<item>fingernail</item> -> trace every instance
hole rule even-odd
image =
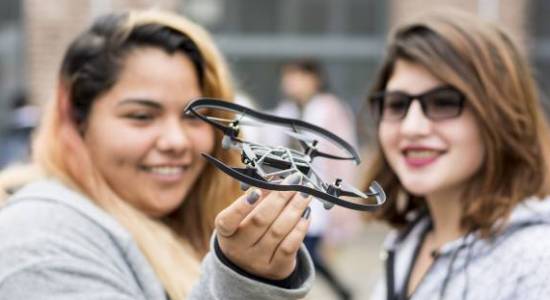
[[[301,174],[299,173],[295,173],[289,176],[290,177],[285,178],[284,182],[290,185],[291,185],[299,183],[301,178]]]
[[[302,216],[302,218],[306,220],[309,219],[311,211],[311,208],[309,206],[303,211]]]
[[[246,201],[251,205],[255,204],[256,202],[260,197],[260,195],[259,193],[256,189],[249,193],[248,194],[246,198]]]
[[[300,195],[304,198],[310,197],[308,196],[310,195],[304,192],[300,192]]]

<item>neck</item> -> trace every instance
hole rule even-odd
[[[460,220],[462,215],[461,192],[456,191],[454,192],[447,192],[437,193],[426,196],[427,205],[432,219],[433,225],[432,233],[433,237],[434,245],[438,248],[444,244],[458,238],[464,234],[464,230],[460,227]]]
[[[303,94],[298,96],[292,97],[291,97],[298,106],[302,107],[306,105],[316,94],[317,93],[306,93],[308,94]]]

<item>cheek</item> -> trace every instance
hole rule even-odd
[[[210,126],[205,125],[195,128],[189,130],[189,134],[195,147],[194,148],[198,155],[199,154],[204,152],[210,154],[213,152],[215,143],[215,134],[214,129]]]
[[[128,164],[133,164],[141,158],[147,152],[150,147],[151,141],[151,133],[146,130],[133,130],[115,122],[109,126],[105,126],[101,128],[92,128],[86,133],[85,140],[93,160],[100,164],[107,164],[108,168],[119,167]]]
[[[391,160],[394,152],[398,150],[397,139],[397,135],[396,137],[397,132],[395,128],[390,124],[380,123],[378,131],[378,137],[381,149],[387,159]]]
[[[457,151],[455,158],[458,161],[462,162],[461,165],[469,170],[470,173],[475,173],[481,166],[485,160],[486,150],[479,127],[470,115],[468,117],[464,122],[453,127],[453,131],[448,132],[447,136],[451,139],[459,151]]]
[[[464,158],[469,158],[470,163],[472,168],[476,170],[480,168],[485,158],[485,146],[480,135],[478,131],[471,131],[470,134],[464,137],[464,142],[462,143],[463,147],[463,154]]]

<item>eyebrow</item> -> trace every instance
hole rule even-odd
[[[136,99],[130,98],[132,99],[125,99],[121,101],[116,105],[117,107],[125,105],[136,104],[146,106],[157,109],[162,109],[162,105],[155,101],[150,100],[146,99]]]

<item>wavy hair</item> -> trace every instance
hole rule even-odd
[[[371,90],[371,94],[384,90],[392,74],[397,60],[404,60],[422,65],[438,79],[459,89],[465,96],[475,115],[486,151],[485,159],[479,172],[471,178],[463,198],[461,216],[461,228],[467,231],[480,231],[484,238],[494,234],[516,205],[529,196],[542,196],[548,194],[550,190],[548,177],[550,132],[540,104],[531,68],[508,34],[500,27],[469,14],[457,11],[431,13],[399,27],[391,34],[386,55]],[[372,166],[365,179],[365,184],[377,179],[381,183],[388,195],[388,203],[373,217],[386,221],[394,227],[402,228],[408,224],[407,214],[426,208],[425,198],[411,195],[406,191],[389,165],[379,145],[377,145]]]

